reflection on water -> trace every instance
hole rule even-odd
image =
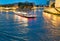
[[[0,41],[4,41],[5,40],[5,41],[17,41],[18,40],[20,41],[20,40],[23,40],[23,41],[28,39],[23,38],[23,36],[21,35],[20,37],[20,34],[25,34],[25,33],[28,33],[29,30],[29,28],[26,27],[28,26],[28,19],[27,18],[24,18],[13,14],[12,12],[2,12],[2,14],[0,14],[0,34],[1,36],[0,36]],[[12,13],[12,14],[11,14]],[[22,37],[21,36],[22,36]]]
[[[55,15],[43,12],[44,21],[45,23],[45,28],[49,31],[47,33],[48,37],[49,39],[50,37],[51,41],[60,41],[60,16]]]
[[[0,33],[1,37],[0,35],[0,41],[25,41],[29,40],[30,35],[26,33],[30,32],[28,31],[30,30],[32,30],[28,28],[29,24],[33,23],[32,22],[33,21],[37,19],[27,18],[21,17],[17,15],[16,15],[12,12],[0,12]],[[33,11],[32,12],[33,14]],[[30,22],[30,21],[31,21],[31,22]]]
[[[31,13],[33,13],[37,14],[37,18],[32,19],[34,18],[27,18],[16,15],[12,12],[1,12],[0,15],[0,41],[60,41],[60,20],[59,22],[60,16],[58,16],[51,14],[46,13],[44,12],[43,14],[43,9],[38,9],[33,11],[32,9]]]
[[[48,24],[49,23],[53,25],[54,26],[56,26],[53,28],[59,28],[60,27],[60,23],[59,19],[60,21],[60,16],[55,15],[46,13],[44,12],[43,16],[45,20],[45,22],[46,20]]]
[[[17,21],[18,24],[23,24],[20,26],[28,26],[28,19],[23,17],[17,16],[19,15],[14,15],[14,21]]]

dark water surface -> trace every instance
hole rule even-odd
[[[60,41],[60,16],[55,16],[57,15],[49,14],[42,11],[44,10],[40,9],[36,9],[38,10],[34,10],[34,12],[32,10],[32,14],[33,13],[37,14],[37,18],[31,19],[33,18],[27,18],[21,17],[17,15],[13,14],[13,12],[7,12],[9,13],[4,12],[0,12],[0,41]]]

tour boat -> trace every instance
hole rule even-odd
[[[47,8],[48,7],[44,8],[44,12],[56,15],[60,15],[60,0],[54,0],[56,1],[50,3],[53,3],[49,5],[51,6]]]
[[[26,13],[28,12],[22,12],[18,11],[20,12],[15,12],[15,14],[22,17],[31,18],[36,18],[37,15],[33,14],[34,15],[30,14]]]

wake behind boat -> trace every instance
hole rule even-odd
[[[22,12],[18,11],[20,12],[15,12],[15,14],[22,17],[31,18],[36,18],[38,16],[34,14],[35,15],[29,14],[26,12]]]

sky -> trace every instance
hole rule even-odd
[[[44,6],[47,2],[47,0],[0,0],[0,5],[3,4],[9,4],[21,2],[26,2],[26,1],[35,3],[37,5],[43,4]]]

